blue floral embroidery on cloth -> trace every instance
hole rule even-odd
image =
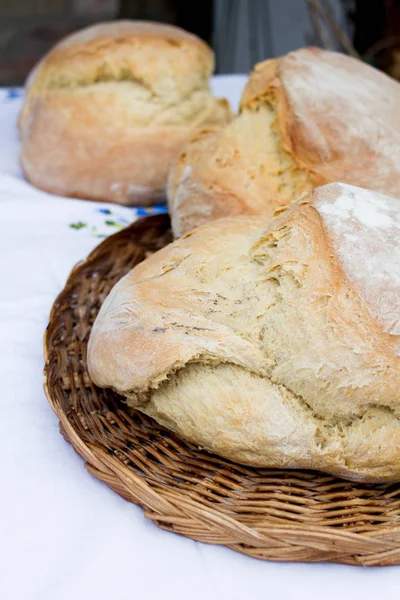
[[[6,91],[6,97],[9,101],[10,100],[16,99],[22,97],[23,93],[23,89],[21,88],[7,88]]]
[[[163,213],[167,213],[167,209],[166,205],[156,205],[151,207],[136,207],[131,209],[132,218],[126,218],[118,213],[118,207],[115,211],[107,208],[98,208],[94,209],[92,222],[90,223],[79,220],[69,224],[69,228],[76,230],[74,231],[84,230],[88,231],[93,237],[104,238],[123,229],[137,218],[145,216]],[[128,211],[129,209],[123,207],[123,210]],[[129,217],[129,213],[126,215]]]
[[[149,215],[163,213],[161,214],[167,213],[167,207],[164,203],[163,205],[155,205],[151,207],[138,207],[134,209],[136,212],[137,216],[147,216]]]

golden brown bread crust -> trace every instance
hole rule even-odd
[[[78,31],[61,40],[43,60],[47,68],[35,74],[34,81],[29,80],[29,86],[37,89],[53,87],[72,87],[91,83],[109,78],[137,78],[150,87],[158,89],[172,84],[169,80],[171,73],[165,72],[166,66],[173,70],[172,75],[175,80],[179,78],[179,86],[185,85],[184,79],[188,77],[187,92],[191,89],[190,78],[200,76],[207,79],[212,73],[214,68],[214,56],[212,50],[198,37],[175,26],[153,22],[124,20],[97,24]],[[161,59],[165,58],[165,53],[171,53],[164,63]],[[193,74],[194,59],[198,72]],[[171,55],[176,61],[171,65]]]
[[[266,61],[256,66],[243,93],[239,115],[229,125],[205,139],[200,148],[196,139],[185,146],[170,174],[168,196],[176,237],[203,223],[213,218],[238,214],[260,214],[271,216],[277,206],[284,206],[294,197],[330,181],[342,181],[395,196],[400,196],[400,119],[398,107],[400,100],[400,84],[377,70],[348,56],[315,48],[306,48],[276,59]],[[199,206],[204,205],[203,213],[199,214]]]
[[[252,195],[242,196],[240,190],[235,189],[235,175],[241,176],[240,165],[229,180],[219,176],[217,170],[222,171],[221,162],[224,161],[228,172],[233,165],[229,163],[229,157],[226,161],[220,156],[219,147],[223,134],[219,127],[204,129],[194,135],[189,145],[185,146],[179,157],[179,166],[172,169],[169,176],[168,191],[169,210],[173,231],[176,238],[199,226],[219,218],[229,216],[264,214],[265,196],[256,186]],[[235,148],[234,143],[227,141],[225,148]],[[207,162],[207,171],[203,162],[203,156]],[[217,156],[217,160],[213,163],[212,156]]]
[[[231,116],[227,101],[215,99],[209,90],[209,79],[214,67],[213,52],[198,38],[178,28],[154,23],[121,21],[93,26],[70,36],[57,45],[34,70],[27,82],[25,102],[18,121],[22,139],[21,164],[27,178],[39,187],[60,194],[130,204],[144,204],[158,201],[165,196],[165,187],[170,164],[192,132],[203,124],[226,123]]]
[[[237,462],[264,467],[313,468],[357,480],[383,481],[400,480],[400,235],[400,205],[397,200],[344,184],[331,184],[319,188],[270,221],[256,217],[225,218],[198,229],[144,261],[116,285],[105,302],[94,325],[88,346],[88,367],[95,384],[113,388],[126,397],[128,404],[145,412],[186,439]]]

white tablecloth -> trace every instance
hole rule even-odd
[[[0,600],[125,600],[129,599],[180,600],[325,599],[398,599],[400,595],[400,568],[368,569],[322,564],[318,565],[266,563],[246,557],[225,548],[202,544],[158,529],[152,522],[145,520],[141,509],[123,500],[86,471],[81,460],[59,434],[57,419],[50,409],[42,389],[42,337],[52,303],[74,264],[87,255],[103,236],[114,232],[136,217],[137,210],[56,197],[36,190],[23,180],[18,164],[18,142],[16,119],[22,96],[20,90],[0,90],[0,370]],[[236,107],[245,77],[218,77],[214,81],[215,93],[229,97]]]

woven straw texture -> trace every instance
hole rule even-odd
[[[319,473],[303,471],[259,470],[240,466],[205,452],[180,440],[140,413],[129,411],[115,392],[97,389],[89,379],[86,364],[86,350],[91,327],[103,300],[117,280],[147,256],[170,241],[169,222],[165,215],[145,218],[106,240],[95,249],[87,259],[73,270],[64,289],[55,302],[45,337],[45,389],[49,402],[60,420],[60,429],[65,438],[84,459],[88,470],[127,500],[144,507],[145,515],[160,527],[203,542],[225,545],[240,552],[265,560],[317,562],[326,561],[359,565],[400,565],[400,484],[355,484]]]

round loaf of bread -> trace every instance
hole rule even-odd
[[[62,195],[115,202],[129,205],[154,203],[165,197],[165,187],[170,166],[179,151],[195,129],[205,124],[224,124],[231,118],[228,102],[213,97],[208,83],[214,68],[213,51],[197,37],[176,27],[139,21],[119,21],[92,26],[73,34],[63,40],[41,61],[28,78],[24,105],[20,114],[19,125],[22,140],[21,163],[26,177],[39,188]]]
[[[400,197],[400,83],[366,64],[345,55],[314,48],[305,48],[277,59],[265,61],[256,66],[243,93],[239,115],[223,129],[208,128],[194,135],[190,143],[184,147],[170,175],[168,196],[174,232],[177,237],[197,226],[219,217],[243,214],[263,214],[270,217],[278,206],[285,206],[292,198],[328,182],[341,181]]]
[[[129,405],[145,413],[187,440],[234,461],[259,467],[317,469],[358,481],[400,481],[400,201],[343,183],[322,186],[267,223],[258,217],[224,218],[196,230],[142,262],[116,285],[104,303],[94,325],[88,345],[88,364],[92,380],[99,386],[110,387],[125,396]]]

